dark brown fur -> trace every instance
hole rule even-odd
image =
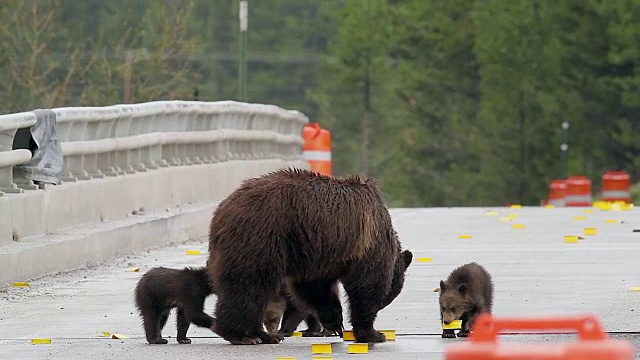
[[[385,336],[372,327],[378,312],[399,294],[404,280],[404,267],[395,263],[404,261],[399,240],[393,228],[390,216],[380,191],[373,180],[356,176],[341,178],[320,175],[306,170],[286,169],[244,181],[241,186],[220,203],[214,213],[210,224],[208,269],[210,278],[217,292],[215,332],[233,344],[278,343],[283,336],[264,333],[260,324],[270,297],[282,281],[290,281],[295,295],[292,299],[299,308],[311,307],[326,330],[341,333],[343,328],[340,301],[330,289],[340,280],[349,297],[351,321],[358,342],[383,342]]]
[[[480,265],[474,262],[471,262],[454,269],[449,276],[446,281],[440,281],[440,290],[439,297],[441,321],[448,324],[455,320],[462,320],[462,327],[458,334],[459,337],[466,337],[471,329],[474,321],[479,314],[486,312],[492,313],[493,291],[493,286],[490,274]],[[454,333],[445,330],[441,337],[455,337]]]
[[[170,312],[173,308],[177,306],[177,342],[183,344],[188,344],[192,341],[186,336],[190,323],[207,328],[212,328],[214,321],[212,317],[203,312],[204,305],[206,297],[212,294],[213,290],[208,279],[206,267],[195,268],[173,269],[162,267],[156,267],[145,273],[138,282],[134,292],[136,306],[143,320],[147,340],[149,344],[166,344],[168,341],[162,337],[161,332],[165,325]]]

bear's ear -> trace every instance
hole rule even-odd
[[[408,250],[404,250],[402,253],[402,257],[405,265],[405,269],[408,268],[412,261],[412,252]]]
[[[441,293],[445,291],[446,287],[446,286],[445,282],[441,280],[440,283],[440,291]]]
[[[460,294],[465,295],[467,293],[468,289],[467,284],[463,284],[465,283],[459,285],[458,290]]]

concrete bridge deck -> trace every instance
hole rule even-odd
[[[474,208],[392,209],[392,216],[404,246],[414,252],[414,261],[408,271],[404,290],[391,305],[380,313],[375,325],[379,329],[396,329],[397,341],[374,345],[366,355],[347,354],[347,345],[338,338],[311,339],[289,338],[277,345],[233,346],[209,331],[192,326],[189,333],[193,341],[192,345],[178,345],[175,341],[175,316],[174,312],[162,334],[170,339],[168,345],[147,345],[139,318],[134,309],[132,291],[138,278],[151,267],[160,265],[174,267],[205,264],[207,247],[204,240],[152,250],[95,267],[41,278],[31,282],[29,288],[11,287],[0,290],[0,359],[201,359],[274,359],[280,355],[312,360],[311,342],[332,342],[334,359],[360,358],[365,359],[444,359],[447,345],[465,339],[441,339],[438,309],[438,294],[433,291],[454,267],[473,260],[483,264],[493,276],[495,287],[494,315],[535,315],[597,313],[612,338],[630,340],[638,352],[640,342],[640,293],[627,290],[633,286],[640,286],[640,233],[632,231],[640,228],[640,210],[620,211],[603,211],[593,208],[591,213],[584,213],[585,208],[519,208]],[[573,341],[574,335],[504,335],[500,341],[540,341],[544,342]],[[129,339],[119,340],[102,337],[102,331],[125,334]],[[51,344],[31,345],[31,339],[38,337],[51,338]],[[564,243],[564,235],[581,235],[584,239],[575,243]],[[582,235],[584,227],[596,227],[597,235]],[[186,256],[186,249],[201,249],[202,255]],[[207,300],[206,311],[212,313],[215,296]],[[431,257],[431,262],[416,262],[418,257]],[[140,272],[127,272],[131,266],[140,267]],[[518,214],[511,221],[504,221],[509,214]],[[472,236],[467,239],[459,239],[464,233]],[[522,224],[525,228],[514,228],[513,224]],[[345,327],[351,328],[346,314]],[[575,216],[583,216],[585,220],[575,220]]]

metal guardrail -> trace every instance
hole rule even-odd
[[[239,160],[279,159],[288,160],[302,159],[302,127],[309,121],[305,115],[297,111],[286,110],[273,105],[243,103],[231,101],[209,102],[183,101],[158,101],[138,104],[98,107],[71,107],[50,109],[55,115],[55,131],[63,153],[63,164],[59,178],[63,181],[78,181],[150,170],[165,167]],[[0,192],[20,192],[34,187],[32,179],[22,179],[15,169],[31,159],[31,151],[27,149],[13,149],[14,139],[18,129],[32,127],[39,120],[33,111],[15,114],[0,115]]]

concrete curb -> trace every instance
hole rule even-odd
[[[218,202],[216,201],[171,208],[150,213],[130,216],[124,219],[64,229],[55,234],[27,238],[0,246],[0,286],[5,286],[15,281],[25,281],[51,274],[91,266],[121,256],[136,253],[152,247],[183,242],[208,235],[209,220]]]

